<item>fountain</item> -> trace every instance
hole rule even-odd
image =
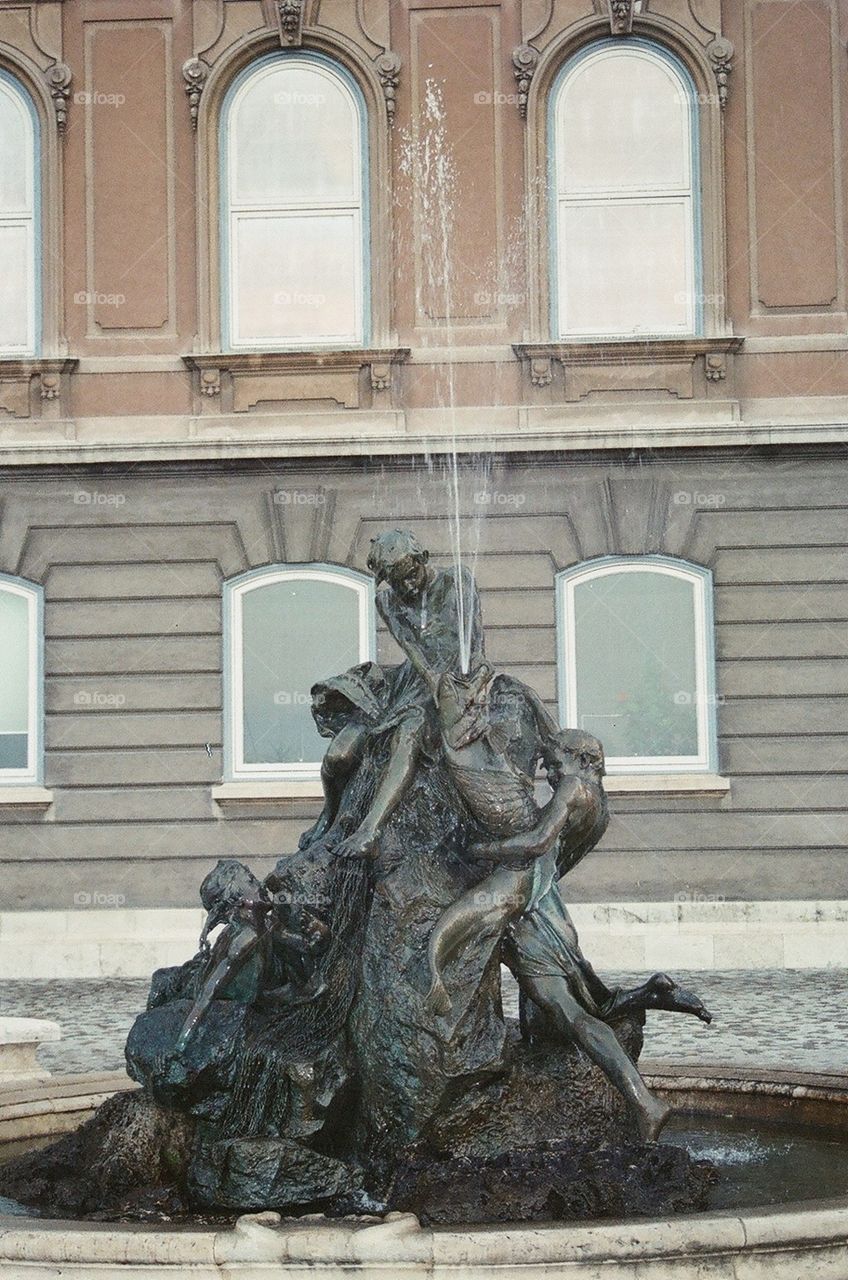
[[[318,820],[262,883],[236,858],[220,861],[200,886],[207,918],[195,956],[152,975],[149,997],[126,1042],[127,1078],[19,1082],[0,1099],[0,1276],[293,1276],[308,1271],[331,1275],[641,1277],[848,1277],[848,1146],[836,1140],[845,1130],[848,1078],[638,1068],[647,1011],[711,1017],[698,998],[661,973],[633,989],[609,989],[583,954],[563,898],[568,873],[601,840],[607,821],[602,744],[584,732],[559,730],[532,689],[488,664],[475,579],[475,523],[463,514],[462,478],[483,489],[487,473],[459,467],[453,363],[447,362],[442,397],[449,430],[426,457],[430,475],[439,470],[452,553],[448,568],[436,568],[412,534],[391,529],[374,540],[367,565],[379,583],[378,609],[405,657],[397,668],[364,663],[312,688],[314,722],[328,743],[323,770],[326,803]],[[421,276],[452,348],[451,194],[454,180],[438,85],[426,83],[423,132],[405,144],[402,166],[415,175],[424,225]],[[829,1177],[840,1199],[795,1205],[793,1198],[815,1195],[816,1178],[781,1187],[781,1164],[791,1160]],[[519,1021],[503,1017],[501,963],[510,967],[522,992]]]

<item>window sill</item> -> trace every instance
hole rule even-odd
[[[396,389],[395,368],[410,358],[410,348],[354,349],[347,350],[330,349],[215,353],[182,356],[184,363],[193,373],[194,389],[200,412],[233,414],[273,410],[288,403],[295,403],[302,409],[304,403],[314,402],[318,408],[330,405],[353,409],[390,406]]]
[[[68,406],[69,376],[79,363],[76,358],[54,357],[20,357],[0,356],[0,418],[5,414],[13,418],[64,417]]]
[[[11,785],[0,785],[0,808],[20,808],[47,809],[53,802],[53,792],[40,786],[24,784],[19,786]]]
[[[627,338],[514,344],[513,350],[521,361],[526,379],[553,399],[576,403],[590,395],[615,399],[625,392],[632,396],[670,396],[678,400],[704,399],[720,393],[722,399],[733,395],[733,356],[742,346],[744,339],[736,336],[698,337],[647,337],[637,340]]]
[[[225,782],[211,787],[211,798],[221,805],[262,803],[300,799],[323,799],[323,791],[320,779],[299,778],[283,780],[267,780]]]
[[[730,780],[717,774],[709,773],[649,774],[615,774],[607,775],[604,780],[604,790],[610,794],[654,794],[693,793],[705,795],[722,795],[730,793]]]

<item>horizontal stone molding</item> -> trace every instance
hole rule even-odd
[[[231,805],[281,802],[303,798],[322,798],[323,791],[320,779],[317,777],[313,779],[305,778],[282,780],[235,781],[222,783],[211,788],[211,797],[221,806]]]
[[[38,809],[48,809],[53,802],[54,797],[52,790],[36,785],[26,785],[22,786],[0,786],[0,810],[11,808]]]

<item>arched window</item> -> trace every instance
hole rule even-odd
[[[242,73],[228,93],[221,115],[222,222],[222,327],[225,347],[234,351],[363,346],[368,338],[366,247],[368,236],[366,128],[364,102],[358,88],[340,65],[313,53],[283,53],[261,60]]]
[[[0,576],[0,651],[2,658],[0,681],[0,784],[39,783],[42,770],[42,697],[43,673],[42,646],[42,591],[39,586],[13,577]]]
[[[659,556],[628,558],[608,557],[578,565],[560,574],[557,581],[559,630],[561,715],[564,725],[586,729],[603,741],[609,772],[670,772],[713,771],[716,767],[715,696],[711,573],[705,568]]]
[[[38,353],[40,326],[38,272],[38,203],[39,135],[37,115],[29,96],[16,80],[0,69],[0,357],[27,357]]]
[[[550,198],[552,330],[556,339],[694,335],[702,331],[702,304],[697,97],[691,77],[675,56],[645,40],[631,39],[593,43],[569,61],[553,85],[550,101]]]
[[[340,567],[304,565],[288,567],[277,566],[251,571],[225,584],[225,640],[226,774],[229,779],[272,778],[317,778],[326,743],[317,733],[311,715],[310,688],[315,682],[342,672],[359,663],[373,659],[375,650],[373,579]]]

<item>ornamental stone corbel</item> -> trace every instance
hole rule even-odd
[[[281,44],[285,46],[300,46],[302,42],[302,36],[304,17],[304,0],[278,0],[277,6],[280,38]]]
[[[552,382],[553,377],[552,360],[550,357],[532,358],[530,364],[530,373],[532,386],[543,387],[549,386]]]
[[[394,124],[396,108],[396,95],[402,62],[399,55],[391,50],[387,49],[375,59],[375,67],[380,80],[386,104],[387,119],[390,126]]]
[[[529,44],[522,44],[515,48],[512,55],[513,70],[517,85],[518,109],[521,117],[526,119],[529,90],[534,75],[537,69],[540,57],[539,51]]]
[[[716,36],[707,47],[706,51],[713,69],[717,87],[719,107],[724,111],[728,98],[730,77],[733,67],[734,46],[731,41],[721,36]]]
[[[185,91],[188,97],[192,129],[197,129],[200,100],[208,78],[210,67],[196,56],[184,62],[182,69]]]
[[[609,8],[610,29],[612,35],[629,35],[632,31],[636,0],[608,0]]]
[[[68,114],[68,106],[72,76],[71,70],[65,63],[57,62],[48,68],[44,74],[54,106],[58,131],[60,135],[65,133]]]

